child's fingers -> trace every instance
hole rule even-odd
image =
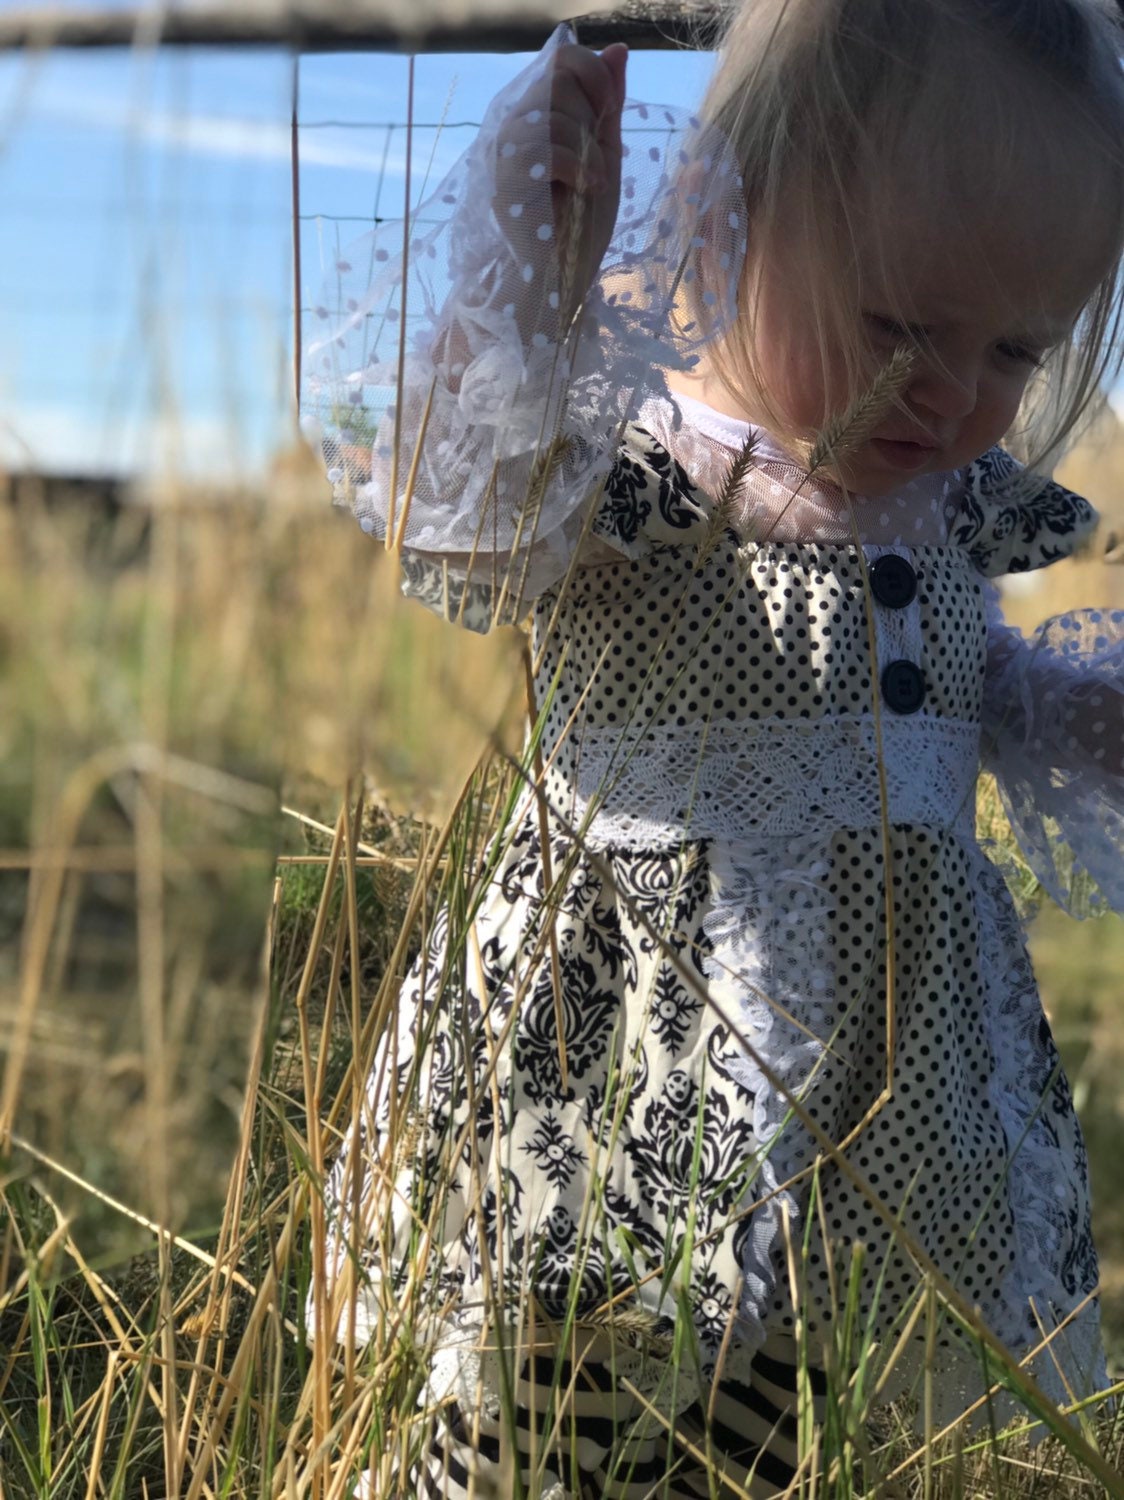
[[[608,177],[602,154],[596,147],[590,152],[586,152],[555,148],[552,152],[551,181],[577,191],[602,191],[608,184]]]
[[[522,100],[516,110],[504,123],[499,135],[500,162],[506,162],[518,152],[532,151],[545,161],[555,144],[573,149],[583,136],[596,141],[595,123],[583,103],[579,112],[553,106],[550,90],[535,90]]]
[[[598,121],[620,112],[622,105],[623,59],[620,55],[621,44],[615,44],[605,51],[612,55],[606,61],[606,54],[599,55],[584,47],[572,45],[559,49],[550,77],[553,91],[553,106],[558,108],[560,96],[571,100],[579,90],[593,116]]]
[[[524,95],[505,124],[504,134],[509,138],[542,138],[545,121],[557,122],[564,117],[571,119],[595,137],[600,136],[607,126],[611,129],[618,113],[615,95],[607,92],[600,105],[594,103],[580,80],[565,71],[541,80]],[[607,81],[607,90],[612,86]]]
[[[530,236],[549,241],[560,228],[572,243],[569,297],[583,297],[610,241],[617,212],[621,173],[621,126],[626,48],[606,48],[607,58],[573,45],[555,53],[550,70],[520,97],[501,126],[494,210],[512,244],[533,250]],[[527,190],[530,184],[550,185],[550,215],[535,223],[528,211],[528,196],[534,205],[541,201]]]
[[[626,96],[626,73],[628,57],[628,46],[621,41],[610,45],[600,54],[601,60],[609,71],[616,85],[617,91],[616,105],[618,110],[623,110]]]

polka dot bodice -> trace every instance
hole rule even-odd
[[[561,734],[580,699],[580,719],[585,726],[603,728],[635,722],[680,726],[696,720],[816,719],[828,715],[870,712],[874,688],[870,651],[871,612],[860,560],[856,549],[790,544],[744,548],[725,536],[703,563],[684,576],[682,547],[666,544],[640,560],[609,564],[579,572],[567,593],[548,644],[548,661],[567,663],[551,713],[551,728]],[[925,713],[960,720],[979,720],[986,640],[985,612],[979,578],[965,551],[954,547],[924,547],[910,554],[919,589],[910,610],[919,648],[916,663],[925,678]],[[540,605],[539,618],[552,617],[554,599]]]

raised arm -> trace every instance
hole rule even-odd
[[[520,616],[529,600],[561,579],[584,535],[624,425],[646,394],[662,388],[664,370],[687,364],[704,336],[698,320],[683,329],[672,316],[702,227],[715,235],[727,269],[709,331],[732,296],[745,244],[739,185],[730,157],[687,115],[623,101],[625,50],[611,47],[601,57],[573,45],[565,31],[490,105],[477,140],[416,216],[403,265],[400,226],[385,226],[340,258],[307,359],[305,412],[317,424],[337,500],[351,504],[364,530],[402,546],[408,584],[437,607],[479,626]],[[403,294],[409,333],[399,380],[398,334]],[[694,172],[689,193],[681,188],[685,171]]]

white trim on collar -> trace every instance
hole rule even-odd
[[[734,450],[742,448],[751,434],[756,438],[756,461],[775,461],[799,468],[799,460],[783,448],[774,436],[765,429],[749,422],[720,412],[698,399],[675,392],[670,395],[671,405],[679,408],[684,417],[695,430]]]

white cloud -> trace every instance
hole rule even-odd
[[[0,404],[0,467],[50,473],[102,475],[158,474],[172,470],[178,475],[201,478],[245,478],[262,471],[266,457],[261,441],[257,453],[246,448],[246,433],[237,431],[228,417],[206,413],[171,414],[143,420],[134,415],[126,419],[107,420],[91,411],[59,404],[17,405]]]
[[[117,134],[191,154],[228,159],[287,163],[290,155],[290,129],[284,122],[211,114],[181,114],[159,109],[138,108],[127,100],[93,91],[59,91],[53,88],[36,96],[34,119]],[[327,129],[303,133],[300,146],[302,163],[321,167],[354,170],[383,170],[390,175],[404,175],[404,153],[392,150],[382,167],[381,134],[374,132],[379,148],[353,131]]]

